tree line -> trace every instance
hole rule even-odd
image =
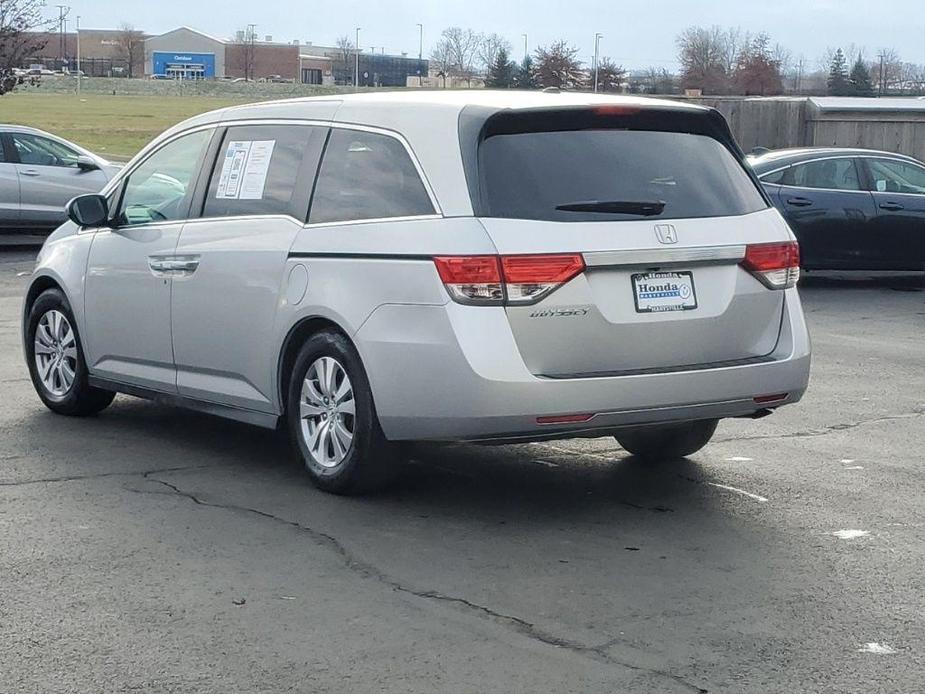
[[[531,89],[552,87],[564,89],[593,89],[596,71],[598,90],[605,92],[623,91],[627,71],[606,56],[599,58],[596,70],[579,59],[579,50],[565,41],[556,41],[546,46],[539,46],[518,62],[512,58],[511,43],[496,33],[486,34],[458,27],[450,27],[443,30],[430,55],[431,66],[438,76],[464,81],[471,85],[473,80],[483,80],[486,87]]]
[[[814,61],[793,54],[766,32],[752,33],[736,28],[692,26],[676,37],[678,72],[655,66],[630,72],[605,55],[598,60],[598,91],[664,94],[676,94],[696,89],[707,95],[748,95],[769,96],[786,94],[860,96],[925,94],[925,66],[902,61],[895,50],[882,50],[872,57],[861,47],[828,48],[823,56]],[[432,72],[471,85],[476,79],[493,88],[538,88],[593,89],[595,67],[580,61],[577,47],[561,40],[536,48],[519,62],[512,59],[512,46],[506,39],[494,33],[481,33],[468,28],[450,27],[443,31],[430,56]]]
[[[847,96],[902,95],[925,95],[925,66],[902,61],[895,50],[882,50],[872,57],[862,47],[854,46],[829,48],[817,61],[808,61],[802,56],[796,58],[779,43],[774,42],[767,33],[749,34],[739,28],[707,27],[690,27],[677,37],[678,61],[681,69],[676,79],[678,90],[697,89],[708,95],[760,95],[801,94]]]

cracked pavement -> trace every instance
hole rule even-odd
[[[0,690],[4,692],[828,692],[917,692],[925,669],[925,294],[921,278],[814,277],[802,290],[816,350],[812,384],[805,401],[762,420],[722,422],[714,443],[691,459],[647,465],[628,456],[610,439],[498,447],[422,446],[414,449],[394,490],[367,499],[337,498],[311,488],[280,434],[120,396],[102,416],[79,421],[45,412],[31,388],[21,356],[19,310],[30,254],[0,251]],[[870,534],[844,541],[831,533],[848,528]],[[858,652],[869,643],[886,644],[897,653]]]

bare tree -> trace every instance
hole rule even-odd
[[[348,35],[341,35],[336,42],[337,54],[333,67],[335,80],[337,83],[346,85],[352,83],[354,76],[353,60],[355,60],[356,48]]]
[[[437,75],[443,79],[443,86],[446,87],[446,78],[452,74],[453,64],[452,52],[449,43],[441,38],[435,46],[430,55],[430,63],[437,71]]]
[[[30,56],[44,47],[46,41],[38,37],[37,31],[50,28],[51,22],[42,18],[42,12],[45,3],[41,0],[0,0],[0,95],[13,90],[17,85],[22,83],[23,78],[14,71],[18,68],[23,67],[24,63]]]
[[[643,89],[647,93],[667,95],[677,93],[678,89],[678,78],[665,68],[650,67],[645,71],[641,81]]]
[[[710,30],[720,51],[723,71],[726,76],[732,75],[743,51],[746,51],[752,42],[752,36],[748,31],[743,32],[740,27],[730,28],[724,30],[714,25]]]
[[[707,27],[690,27],[678,36],[679,62],[682,68],[681,81],[684,88],[701,89],[704,93],[721,94],[727,92],[730,74],[737,58],[736,50],[741,39],[737,29],[731,38],[728,32],[717,26]]]
[[[895,49],[881,49],[877,54],[876,59],[870,64],[870,70],[876,87],[879,93],[886,94],[892,90],[898,90],[902,93],[902,86],[903,62]]]
[[[476,65],[479,58],[479,52],[482,40],[482,35],[470,29],[463,29],[459,27],[450,27],[443,30],[441,37],[433,51],[433,59],[440,67],[445,76],[449,75],[464,78],[471,87],[471,80],[476,74]]]
[[[124,60],[127,65],[127,74],[129,78],[134,77],[133,68],[140,55],[143,54],[144,42],[144,38],[142,32],[136,30],[132,24],[124,22],[120,25],[116,40],[117,44],[117,53],[120,59]]]
[[[538,47],[535,52],[535,76],[539,87],[553,87],[567,89],[574,89],[583,87],[586,79],[586,75],[582,68],[582,62],[577,59],[579,50],[571,46],[565,41],[556,41],[548,47]]]
[[[246,82],[255,79],[256,33],[254,25],[249,25],[243,30],[236,31],[236,39],[234,43],[235,50],[233,54],[235,67],[240,70]]]
[[[477,55],[479,66],[485,73],[496,61],[499,53],[502,49],[509,55],[511,51],[511,45],[509,41],[502,36],[496,33],[489,33],[481,36],[478,48]]]

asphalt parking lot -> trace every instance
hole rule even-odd
[[[610,439],[487,448],[460,446],[418,449],[395,489],[372,498],[339,498],[317,492],[301,472],[281,435],[122,396],[99,417],[78,421],[46,412],[31,388],[20,347],[20,304],[33,254],[7,249],[0,261],[0,692],[17,692],[923,692],[925,665],[925,280],[917,277],[811,277],[802,290],[816,351],[810,390],[803,402],[759,421],[723,421],[714,443],[692,458],[650,465],[628,456]]]

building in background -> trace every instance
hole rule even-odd
[[[241,79],[257,81],[303,82],[309,84],[334,84],[331,62],[326,56],[303,52],[299,42],[286,43],[274,42],[269,35],[260,40],[254,35],[242,31],[233,39],[218,38],[188,27],[182,27],[150,38],[145,41],[145,70],[148,75],[182,79]]]
[[[373,52],[361,49],[359,53],[359,85],[370,87],[405,87],[409,82],[409,78],[419,78],[428,74],[428,61],[410,57],[405,53],[398,55]],[[306,42],[300,45],[303,53],[327,59],[326,64],[332,73],[334,84],[345,86],[353,85],[357,69],[357,53],[354,49],[321,45]]]
[[[359,86],[400,87],[406,86],[409,77],[421,78],[428,75],[428,61],[407,57],[407,54],[393,55],[360,52],[359,65]]]
[[[251,32],[241,31],[232,39],[216,37],[189,27],[183,26],[159,35],[148,35],[138,31],[120,30],[81,30],[81,69],[90,76],[156,77],[188,80],[205,79],[242,79],[250,81],[298,82],[315,85],[353,85],[357,71],[357,51],[305,42],[275,42],[269,35],[260,39]],[[399,87],[427,82],[429,61],[410,57],[406,54],[395,55],[361,50],[359,54],[359,85],[369,87]],[[77,33],[47,32],[42,37],[46,46],[23,67],[37,64],[52,70],[76,69]]]
[[[80,69],[89,76],[100,77],[140,77],[145,73],[144,56],[144,42],[147,37],[143,32],[115,29],[80,29]],[[76,32],[40,32],[37,37],[37,43],[44,44],[40,50],[29,57],[24,67],[39,65],[54,71],[65,69],[73,71],[77,69],[78,38]]]
[[[145,41],[145,74],[162,76],[178,79],[207,79],[225,76],[226,49],[227,43],[223,40],[187,27],[181,27],[160,35],[148,37]]]

